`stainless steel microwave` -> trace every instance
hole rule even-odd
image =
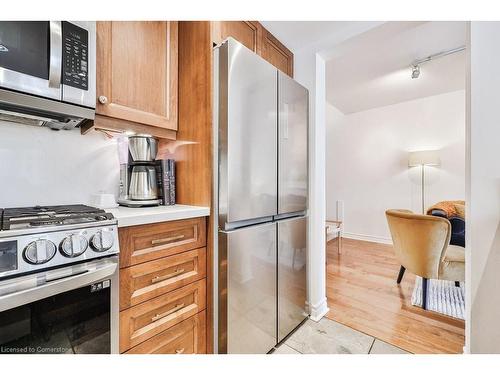
[[[0,111],[4,115],[1,119],[10,119],[4,116],[21,117],[26,121],[38,121],[38,126],[46,122],[49,126],[59,128],[71,128],[88,119],[93,119],[95,111],[96,90],[96,23],[89,21],[1,21],[0,26]]]

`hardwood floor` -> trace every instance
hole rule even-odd
[[[326,317],[412,353],[462,353],[464,344],[464,321],[445,316],[434,312],[426,311],[411,305],[411,296],[416,276],[406,271],[402,282],[398,287],[396,280],[400,265],[395,258],[392,246],[388,245],[342,238],[342,254],[338,256],[336,239],[329,242],[327,246],[327,295],[330,311]]]

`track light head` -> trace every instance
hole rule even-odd
[[[420,74],[420,69],[419,65],[413,65],[412,67],[412,71],[411,78],[414,79],[418,78]]]

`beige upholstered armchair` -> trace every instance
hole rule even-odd
[[[426,309],[427,295],[427,279],[433,279],[455,281],[456,285],[461,281],[465,281],[465,252],[463,247],[453,245],[449,245],[451,233],[451,224],[447,219],[428,215],[415,214],[408,210],[393,210],[386,210],[386,215],[390,230],[397,259],[401,265],[397,281],[399,285],[406,269],[423,278],[422,291],[423,308]]]

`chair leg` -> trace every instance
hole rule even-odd
[[[397,284],[400,284],[404,275],[405,271],[406,270],[404,266],[401,266],[399,272],[397,280]]]
[[[422,278],[422,308],[425,310],[427,310],[427,295],[428,279],[426,278]]]
[[[455,287],[460,287],[460,282],[459,281],[455,281]]]

